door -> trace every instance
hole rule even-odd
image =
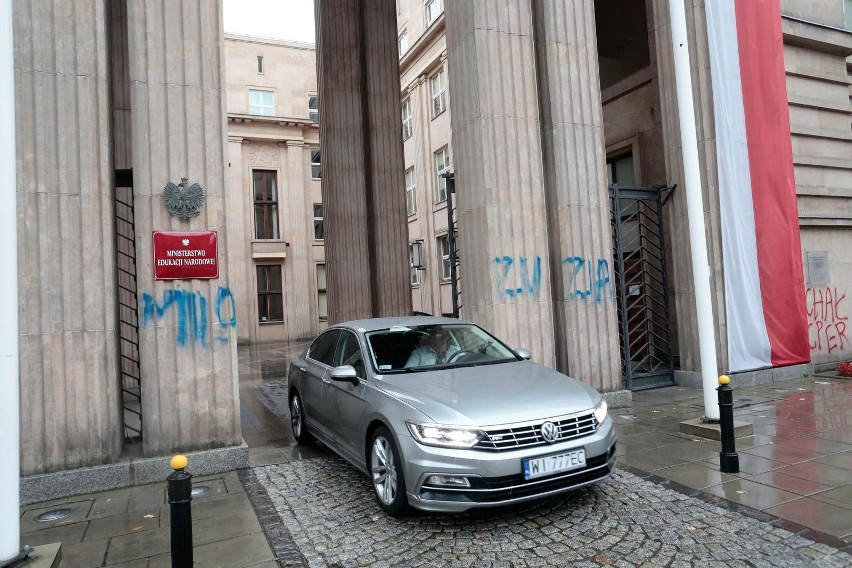
[[[609,186],[610,190],[619,334],[622,367],[625,386],[631,390],[636,390],[673,385],[673,361],[663,225],[663,202],[660,195],[662,187],[644,188],[626,186],[615,183]]]
[[[301,395],[304,407],[304,413],[308,423],[326,437],[330,435],[329,424],[333,422],[333,418],[330,403],[329,394],[324,392],[329,379],[328,375],[341,331],[337,328],[326,331],[317,338],[310,347],[305,358],[305,368],[299,370],[302,372],[301,389]]]
[[[332,435],[343,451],[349,453],[360,462],[364,459],[364,452],[363,441],[359,433],[359,422],[366,404],[364,397],[366,385],[365,367],[363,354],[357,336],[353,333],[345,330],[341,332],[333,362],[333,366],[351,365],[356,371],[359,381],[358,385],[345,381],[330,380],[325,387],[330,396],[332,410],[335,420],[331,422]]]

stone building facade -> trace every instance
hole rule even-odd
[[[225,34],[225,65],[229,154],[228,215],[235,228],[229,239],[231,263],[230,282],[244,293],[237,305],[237,337],[240,342],[280,341],[313,337],[326,325],[327,307],[324,290],[324,227],[322,207],[315,45]]]

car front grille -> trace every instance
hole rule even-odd
[[[486,428],[487,439],[482,440],[475,445],[474,449],[500,452],[549,444],[542,438],[541,427],[545,420],[537,422]],[[553,443],[560,442],[592,434],[596,431],[597,425],[593,413],[550,419],[558,428],[558,437]]]

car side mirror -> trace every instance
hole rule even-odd
[[[350,365],[342,365],[331,369],[330,374],[331,379],[336,381],[349,382],[354,384],[358,384],[359,380],[358,381],[357,373],[354,367]]]
[[[515,354],[525,360],[530,360],[532,355],[530,351],[527,350],[522,348],[517,348],[519,349],[515,349]]]

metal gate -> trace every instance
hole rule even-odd
[[[663,224],[663,201],[661,195],[662,186],[647,188],[630,187],[613,184],[609,186],[611,207],[620,347],[623,375],[626,388],[636,390],[673,385],[673,367]]]
[[[136,276],[136,256],[132,181],[127,173],[118,177],[115,193],[117,277],[118,297],[119,350],[120,382],[122,397],[124,439],[126,443],[142,441],[141,389],[139,359],[138,314]]]

